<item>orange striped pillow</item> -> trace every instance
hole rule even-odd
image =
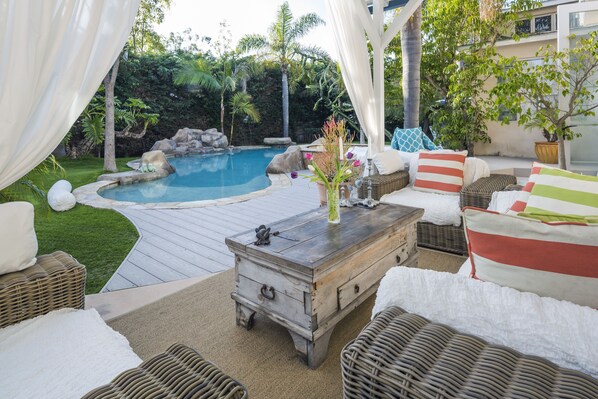
[[[598,225],[588,225],[583,223],[557,222],[548,223],[474,208],[464,208],[464,221],[473,277],[500,285],[572,302],[598,309],[598,266],[596,262],[598,258]]]
[[[413,188],[416,190],[445,194],[459,195],[463,186],[464,178],[464,165],[467,154],[467,151],[456,152],[440,150],[442,151],[422,152],[419,153],[418,167]]]

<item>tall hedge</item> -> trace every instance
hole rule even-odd
[[[185,127],[205,129],[219,126],[219,98],[218,93],[202,91],[191,91],[188,87],[174,85],[172,75],[179,68],[181,60],[172,53],[133,55],[121,63],[116,88],[116,95],[123,101],[129,97],[141,98],[150,108],[149,112],[160,114],[158,124],[149,128],[145,137],[141,139],[117,139],[117,156],[137,156],[148,150],[155,141],[173,136],[178,129]],[[264,137],[282,137],[281,77],[279,68],[267,66],[262,74],[249,80],[247,89],[262,116],[261,123],[244,122],[240,117],[236,122],[234,140],[234,145],[252,145],[261,144]],[[310,142],[330,113],[327,109],[312,110],[318,98],[307,91],[304,84],[298,84],[296,91],[290,95],[290,135],[293,140],[300,142]],[[225,120],[225,127],[227,135],[230,130],[230,109],[227,105],[227,114]]]

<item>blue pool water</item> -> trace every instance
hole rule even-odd
[[[162,179],[135,184],[118,186],[114,188],[104,190],[99,193],[102,197],[119,201],[128,201],[145,203],[162,202],[182,202],[215,199],[241,195],[266,188],[270,185],[270,180],[265,174],[265,169],[274,156],[285,151],[276,149],[256,149],[230,153],[224,153],[204,155],[195,155],[172,159],[168,160],[176,169],[176,173]]]

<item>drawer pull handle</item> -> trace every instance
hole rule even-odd
[[[400,255],[396,255],[396,260],[397,264],[400,264],[401,262],[401,257]]]
[[[270,300],[274,300],[275,298],[275,291],[273,287],[268,287],[268,286],[264,284],[261,288],[260,291],[261,295],[266,299]]]
[[[355,284],[354,289],[354,293],[356,294],[360,292],[360,288],[358,284]]]

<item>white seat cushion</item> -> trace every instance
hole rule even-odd
[[[461,216],[460,197],[458,196],[439,194],[419,191],[415,190],[411,187],[405,187],[405,188],[383,196],[381,202],[408,206],[425,209],[422,221],[440,225],[448,225],[461,226]]]
[[[541,356],[563,367],[576,369],[598,377],[598,314],[596,310],[551,298],[544,298],[532,293],[517,290],[448,273],[414,268],[396,267],[390,269],[380,283],[372,316],[391,306],[398,306],[409,312],[417,314],[434,322],[446,324],[464,333],[477,336],[491,343],[510,347],[529,355]]]
[[[26,398],[64,399],[79,398],[93,389],[106,384],[123,371],[136,367],[141,363],[141,359],[132,351],[126,338],[106,325],[95,309],[86,310],[62,309],[0,330],[0,397],[13,399]]]

